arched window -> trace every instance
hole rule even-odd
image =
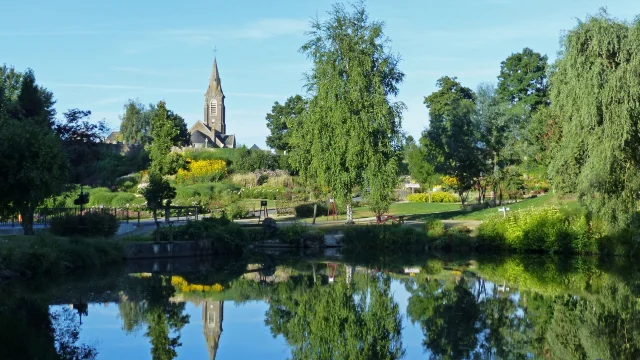
[[[212,99],[210,102],[210,116],[217,116],[217,112],[218,108],[217,105],[217,101],[216,99]]]

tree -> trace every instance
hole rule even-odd
[[[542,106],[548,105],[548,89],[546,72],[548,59],[546,55],[542,55],[529,48],[524,48],[522,52],[510,55],[506,60],[501,63],[497,93],[501,100],[506,101],[511,104],[519,104],[533,111]]]
[[[22,76],[20,72],[16,71],[13,66],[9,67],[5,63],[0,69],[0,87],[4,88],[4,95],[8,101],[16,101],[19,93]]]
[[[156,116],[158,110],[156,105],[152,104],[146,106],[138,101],[130,99],[124,106],[125,111],[121,118],[120,132],[125,141],[144,145],[148,144],[152,141],[153,125],[152,119]],[[178,131],[174,136],[173,140],[174,144],[181,146],[188,146],[191,144],[190,135],[185,120],[173,111],[166,109],[166,117],[173,122]]]
[[[388,194],[396,184],[397,164],[396,152],[400,143],[400,119],[404,104],[390,101],[389,97],[398,95],[398,85],[405,76],[398,68],[399,57],[388,52],[385,47],[390,41],[383,35],[383,23],[369,20],[364,4],[358,3],[351,14],[340,4],[334,5],[326,22],[315,20],[312,24],[311,39],[300,48],[313,62],[313,69],[307,76],[307,86],[312,96],[305,116],[293,126],[290,141],[292,150],[291,159],[292,166],[299,171],[303,178],[312,179],[320,185],[329,188],[336,200],[347,204],[347,223],[352,223],[352,197],[354,188],[371,186],[371,190],[382,203],[378,204],[379,210],[389,206]]]
[[[270,135],[266,139],[267,146],[274,149],[279,152],[283,152],[290,151],[289,136],[289,132],[290,124],[299,120],[306,111],[308,102],[301,95],[295,95],[287,99],[284,104],[274,103],[270,113],[266,114],[267,127],[270,131]]]
[[[164,101],[160,101],[157,106],[157,109],[151,121],[152,131],[152,142],[148,146],[149,156],[151,161],[151,165],[149,169],[149,173],[156,173],[163,176],[176,174],[178,169],[184,166],[184,161],[181,155],[172,152],[172,147],[181,145],[178,137],[180,130],[173,120],[172,115],[167,109]]]
[[[91,115],[91,111],[86,111],[78,109],[71,109],[63,114],[65,119],[65,122],[57,122],[54,127],[55,131],[62,141],[62,145],[68,157],[70,166],[69,171],[69,182],[78,184],[87,182],[91,176],[97,172],[97,165],[102,156],[102,150],[101,141],[109,130],[104,120],[100,121],[96,124],[92,123],[87,120]]]
[[[52,94],[37,85],[32,71],[28,70],[23,77],[18,95],[10,113],[0,113],[0,166],[3,170],[0,174],[0,188],[4,189],[0,195],[0,207],[19,212],[22,218],[22,224],[25,235],[33,235],[33,217],[35,209],[47,198],[61,191],[67,177],[67,159],[61,147],[60,140],[52,128],[55,111],[52,107],[54,103]]]
[[[156,172],[150,172],[149,182],[143,191],[143,195],[147,203],[147,207],[152,210],[155,224],[159,228],[160,225],[157,218],[157,211],[167,206],[170,206],[172,199],[174,199],[176,195],[176,189],[170,185],[168,181],[161,176]]]
[[[428,161],[428,154],[425,148],[415,145],[407,149],[407,157],[409,170],[411,177],[428,190],[430,199],[429,202],[431,202],[431,191],[434,185],[437,180],[435,176],[434,167]]]
[[[425,103],[429,111],[430,120],[428,129],[422,133],[421,143],[427,150],[431,158],[435,159],[434,163],[436,172],[456,178],[455,189],[464,205],[465,195],[473,186],[485,167],[485,163],[478,147],[477,131],[473,118],[475,107],[475,95],[471,89],[463,86],[453,78],[445,76],[438,80],[437,85],[440,89],[425,98]]]
[[[124,114],[119,118],[121,119],[120,132],[126,142],[133,142],[142,144],[146,144],[150,142],[151,135],[150,131],[152,114],[150,110],[145,107],[145,105],[136,100],[130,99],[124,106]]]
[[[609,221],[612,226],[629,226],[637,209],[640,190],[640,80],[637,75],[640,71],[640,63],[635,60],[640,54],[640,21],[625,23],[612,18],[603,9],[599,14],[589,17],[567,33],[562,45],[562,56],[557,60],[555,72],[551,80],[551,99],[561,127],[561,136],[549,168],[556,189],[565,192],[575,192],[590,211]]]

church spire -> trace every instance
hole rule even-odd
[[[213,68],[212,66],[212,71],[209,83],[209,87],[208,92],[213,94],[217,94],[218,93],[223,94],[221,86],[221,83],[219,75],[217,63],[217,60],[214,56]]]

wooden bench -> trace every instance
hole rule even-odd
[[[404,224],[405,216],[400,216],[396,217],[392,215],[385,215],[382,217],[376,216],[376,224],[382,224],[389,220],[390,220],[395,224]]]

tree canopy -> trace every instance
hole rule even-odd
[[[506,60],[501,63],[501,69],[498,78],[498,83],[497,94],[501,99],[510,103],[523,105],[531,110],[535,110],[540,107],[548,104],[548,89],[546,72],[548,59],[546,55],[542,55],[529,48],[524,48],[522,52],[510,55]]]
[[[382,23],[370,20],[363,4],[355,4],[351,13],[341,3],[333,6],[326,21],[315,20],[309,33],[311,39],[300,48],[314,64],[307,78],[307,86],[311,96],[307,114],[292,129],[291,142],[292,150],[291,163],[302,176],[330,189],[337,200],[347,204],[347,222],[351,222],[351,201],[354,189],[358,186],[369,189],[375,207],[382,212],[389,204],[392,191],[396,184],[397,164],[396,151],[400,144],[400,120],[404,104],[390,101],[390,97],[398,94],[398,85],[405,76],[398,68],[400,57],[387,51],[389,40],[384,36]]]
[[[67,179],[68,163],[59,138],[52,127],[55,115],[53,94],[36,84],[35,77],[31,70],[27,70],[22,77],[19,90],[14,102],[6,96],[0,97],[0,102],[7,104],[0,107],[10,111],[0,112],[0,168],[6,169],[0,173],[0,188],[4,189],[0,194],[0,208],[19,212],[22,217],[22,224],[25,235],[33,235],[33,215],[36,207],[49,197],[61,191]]]
[[[426,147],[434,160],[435,170],[440,173],[456,178],[456,190],[464,204],[465,193],[471,189],[484,167],[485,162],[479,151],[478,144],[478,133],[473,118],[475,111],[475,95],[472,90],[461,85],[456,78],[445,76],[438,80],[437,84],[439,90],[426,97],[424,102],[429,109],[430,120],[428,129],[424,131],[421,140],[422,145]]]
[[[130,99],[124,106],[124,114],[120,116],[121,121],[120,130],[122,136],[125,141],[145,145],[150,143],[153,139],[153,123],[152,119],[155,117],[158,110],[156,104],[150,104],[146,106],[137,100]],[[184,119],[176,113],[166,108],[166,118],[173,122],[178,131],[174,136],[173,142],[182,146],[187,146],[191,144],[190,137],[186,123]]]
[[[550,165],[550,173],[558,190],[565,192],[576,192],[588,209],[608,220],[615,225],[628,225],[637,207],[640,190],[640,79],[640,47],[640,19],[630,23],[620,22],[603,11],[580,23],[565,36],[562,46],[562,55],[556,63],[556,71],[551,79],[551,102],[559,121],[561,136]]]
[[[266,141],[267,146],[281,152],[290,151],[289,136],[289,129],[295,121],[299,121],[301,117],[306,111],[308,102],[300,95],[290,96],[283,105],[275,101],[270,113],[266,114],[267,126],[271,134],[267,136]]]

